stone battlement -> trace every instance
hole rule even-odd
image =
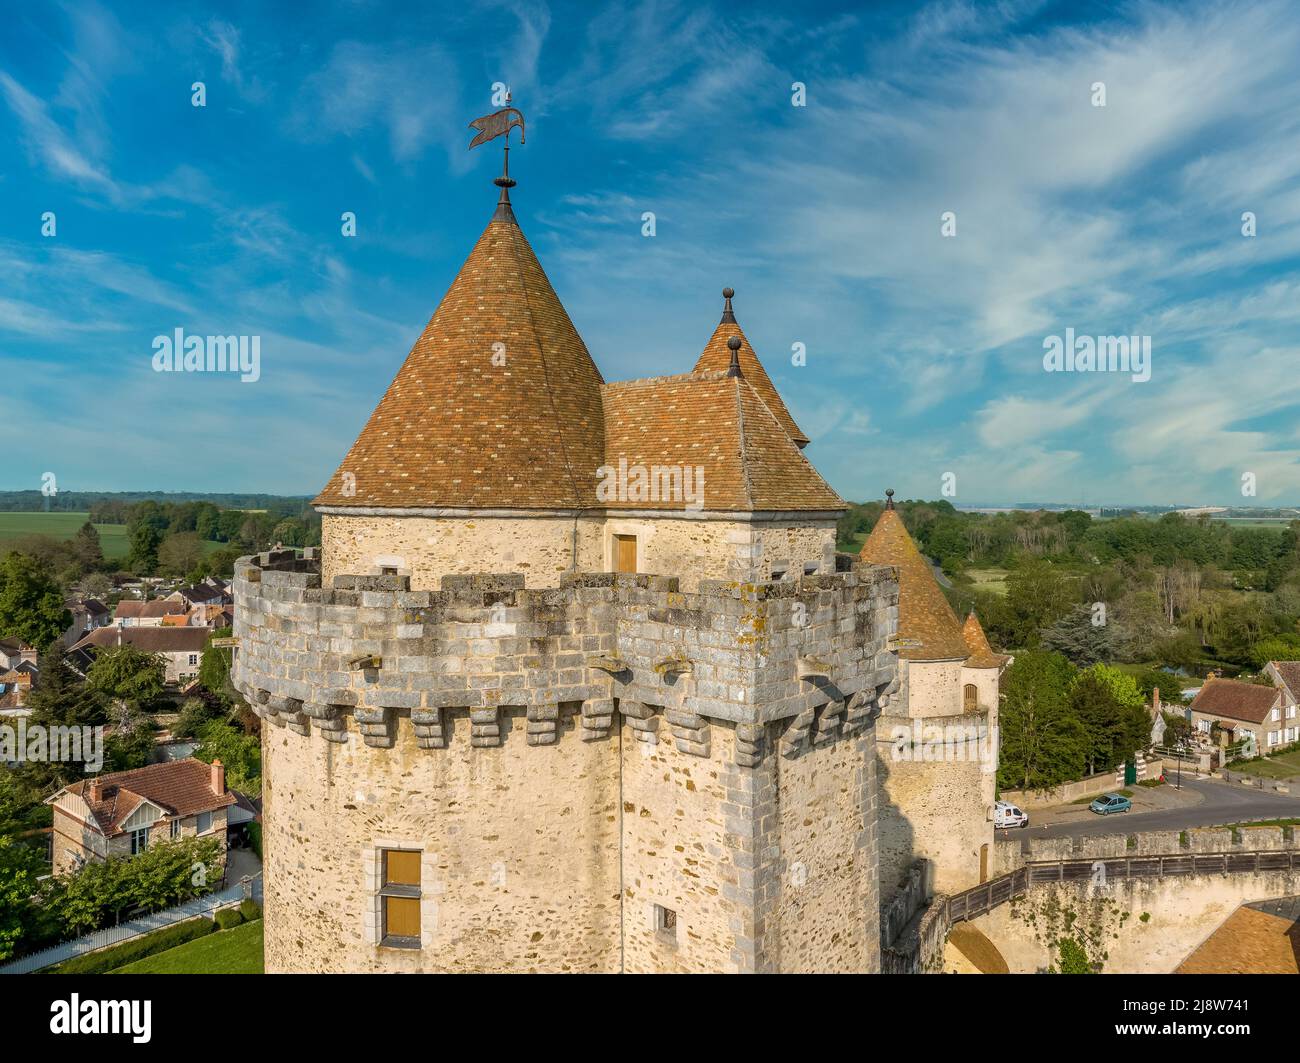
[[[708,757],[711,722],[736,727],[736,760],[756,764],[765,754],[766,724],[789,720],[779,740],[786,754],[866,724],[897,689],[897,657],[885,645],[897,627],[897,581],[892,568],[856,565],[850,571],[763,584],[703,580],[693,593],[681,593],[673,577],[595,573],[567,574],[558,588],[526,589],[522,574],[447,575],[437,591],[410,591],[406,576],[342,575],[323,587],[317,550],[271,552],[239,560],[235,573],[237,657],[233,681],[262,717],[305,736],[315,729],[328,741],[347,742],[349,716],[367,746],[390,748],[405,719],[422,749],[445,749],[465,717],[473,746],[495,746],[520,733],[533,745],[553,745],[570,726],[587,742],[608,737],[617,710],[641,741],[653,743],[667,730],[680,751]]]

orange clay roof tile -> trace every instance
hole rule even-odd
[[[762,399],[778,422],[794,442],[802,448],[810,441],[794,421],[740,326],[733,321],[723,320],[717,327],[696,363],[695,372],[725,372],[731,363],[731,353],[726,341],[733,335],[741,337],[742,345],[738,352],[738,360],[742,373]]]
[[[999,654],[994,652],[978,619],[972,610],[968,615],[962,629],[963,638],[971,655],[965,665],[971,668],[1001,668],[1010,658],[1006,655]]]
[[[898,633],[900,638],[920,641],[920,646],[902,648],[899,652],[903,659],[922,661],[966,659],[970,652],[964,639],[961,625],[934,577],[930,564],[922,555],[907,531],[896,509],[886,508],[860,550],[860,559],[875,564],[896,566],[899,571],[899,610]]]

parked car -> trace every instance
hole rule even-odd
[[[995,828],[1027,827],[1029,822],[1028,814],[1009,802],[999,801],[995,803],[994,816]]]
[[[1129,812],[1131,808],[1131,800],[1119,794],[1106,794],[1091,802],[1089,809],[1095,813],[1103,815],[1119,812]]]

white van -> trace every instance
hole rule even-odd
[[[995,828],[1027,827],[1029,822],[1028,814],[1009,802],[999,801],[995,803],[994,818]]]

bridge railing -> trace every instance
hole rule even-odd
[[[1025,893],[1030,886],[1042,883],[1086,881],[1103,876],[1108,880],[1172,877],[1205,874],[1235,874],[1277,871],[1300,871],[1300,849],[1219,853],[1169,854],[1029,862],[1013,871],[947,898],[948,923],[975,918]]]

